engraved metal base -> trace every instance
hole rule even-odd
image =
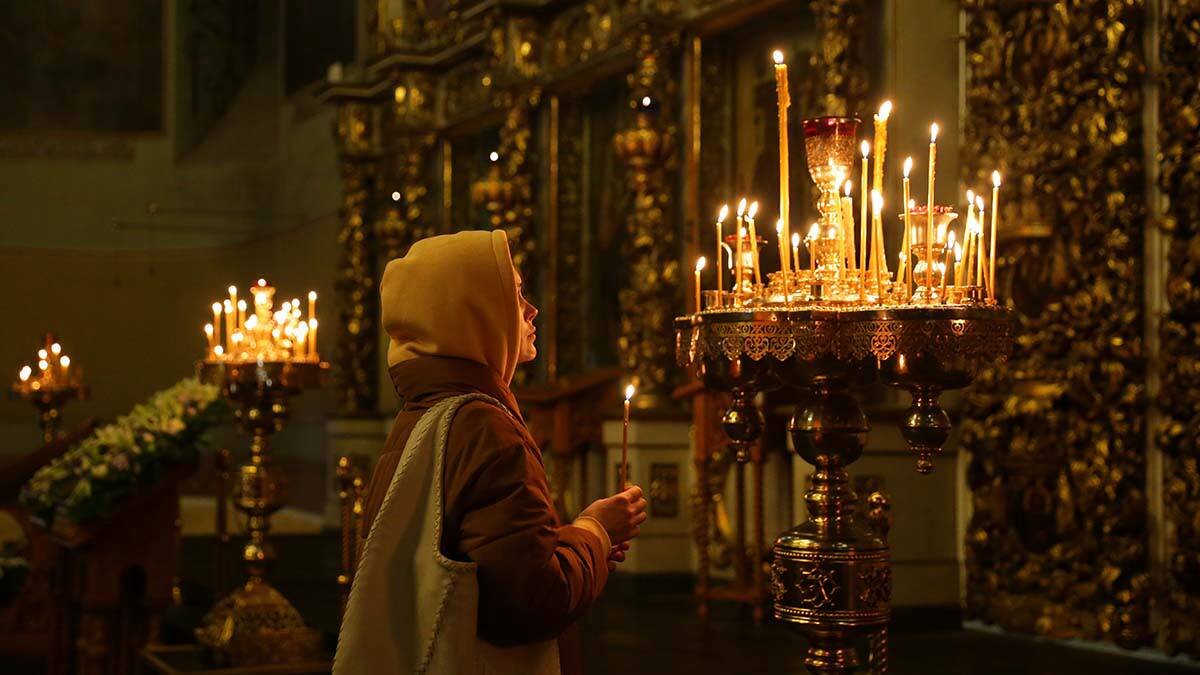
[[[195,630],[196,639],[204,648],[215,665],[230,665],[239,667],[283,664],[318,660],[322,657],[320,632],[306,626],[298,611],[276,590],[264,581],[252,577],[247,583],[216,604],[203,619],[200,627]]]

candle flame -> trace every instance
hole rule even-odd
[[[222,356],[224,353],[224,349],[221,345],[217,345],[214,349],[214,354],[217,356]]]
[[[39,358],[39,359],[44,360],[48,358],[48,354],[47,350],[43,349],[39,349],[37,353]]]
[[[318,327],[318,320],[315,318],[308,320],[308,325],[311,330],[316,330]]]
[[[852,181],[846,180],[843,185],[843,189],[845,197],[850,197],[852,190]]]
[[[758,202],[756,201],[750,204],[749,209],[747,213],[747,218],[750,220],[754,220],[758,210]]]
[[[961,261],[962,253],[962,249],[961,244],[955,244],[954,246],[955,262]]]
[[[974,190],[968,189],[966,193],[968,204],[969,206],[974,205],[975,199],[975,195]]]
[[[19,374],[20,380],[23,382],[27,381],[31,375],[32,371],[31,367],[29,365],[25,365],[21,370]]]
[[[204,331],[207,336],[211,337],[214,332],[214,326],[210,323],[206,323],[204,326]]]
[[[739,218],[743,216],[746,210],[747,202],[746,198],[742,198],[739,203],[737,209],[737,215]]]
[[[793,247],[798,247],[800,243],[800,232],[796,232],[791,234],[791,243]]]
[[[236,294],[237,290],[236,286],[232,285],[230,285],[227,290],[229,294],[233,295]]]
[[[982,196],[976,195],[976,204],[981,214],[984,209],[984,201]]]
[[[314,301],[318,298],[316,291],[311,291],[308,293],[308,297],[309,301]]]
[[[861,143],[860,149],[862,157],[865,159],[867,158],[870,152],[870,144],[867,140],[863,140]]]
[[[952,248],[956,246],[956,231],[950,230],[947,236],[947,248]]]
[[[930,131],[931,140],[931,144],[936,142],[939,130],[939,125],[935,122],[936,123],[931,124]]]
[[[634,385],[631,383],[625,387],[624,394],[624,399],[627,403],[631,400],[634,395],[636,390]]]
[[[887,121],[893,108],[893,103],[889,100],[885,100],[879,109],[877,117],[880,121]]]
[[[641,103],[643,107],[650,107],[652,100],[650,96],[642,96]]]
[[[776,50],[772,52],[772,57],[775,64],[783,64],[783,59],[784,57],[782,51]]]
[[[1001,175],[999,171],[993,171],[992,176],[992,183],[995,188],[999,188],[1001,184]]]
[[[905,159],[903,166],[903,174],[904,178],[908,178],[912,168],[913,164],[913,160],[911,156]]]
[[[261,287],[265,287],[267,284],[264,278],[259,278],[257,284]]]
[[[695,267],[695,271],[699,272],[705,269],[707,261],[705,256],[700,256],[697,261]]]
[[[745,238],[747,235],[747,228],[743,226],[739,228],[739,233],[740,237]]]
[[[63,354],[60,359],[60,365],[64,368],[69,367],[71,361],[68,355]]]
[[[61,345],[56,342],[51,345],[51,352],[55,355],[59,355],[62,350]]]
[[[214,314],[220,314],[222,306],[220,302],[214,302],[212,305],[212,310]]]
[[[247,302],[243,299],[239,299],[237,305],[238,311],[246,311],[247,307]]]
[[[48,368],[48,363],[45,359],[41,359],[38,364],[40,369],[44,371]]]
[[[499,156],[498,152],[494,151],[490,152],[489,157],[490,161],[494,163],[499,161]]]
[[[784,225],[783,219],[779,218],[776,223],[776,231],[778,236],[782,236],[783,229]]]
[[[881,192],[878,190],[872,190],[871,195],[873,212],[877,214],[881,213],[883,205],[883,198]]]
[[[819,226],[817,223],[813,223],[810,228],[807,239],[812,240],[816,240],[819,236]]]
[[[916,205],[915,200],[916,199],[910,199],[909,202],[909,206],[910,210],[914,210]]]
[[[729,212],[729,208],[728,204],[723,204],[719,212],[717,221],[719,225],[727,218]]]

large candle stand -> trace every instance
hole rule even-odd
[[[37,408],[43,444],[48,444],[57,439],[61,423],[61,409],[70,401],[87,399],[88,389],[82,378],[82,371],[78,365],[71,367],[71,360],[62,350],[53,333],[46,333],[42,347],[38,352],[37,368],[27,364],[20,371],[18,377],[9,390],[10,398],[28,400]]]
[[[985,365],[1007,358],[1012,343],[1010,311],[996,307],[909,307],[880,309],[823,307],[750,310],[710,310],[675,319],[678,363],[693,369],[706,388],[732,393],[732,403],[722,425],[739,452],[755,442],[761,432],[763,418],[752,402],[758,392],[780,388],[793,389],[798,401],[788,427],[798,454],[815,467],[805,497],[809,519],[776,539],[770,577],[776,619],[796,625],[810,642],[805,662],[811,673],[845,675],[853,672],[859,663],[855,645],[862,637],[873,636],[872,659],[886,661],[886,627],[889,620],[892,573],[889,548],[883,531],[854,517],[857,500],[845,469],[862,455],[871,425],[852,390],[877,380],[912,393],[912,402],[900,428],[922,474],[933,471],[935,459],[950,430],[950,419],[937,400],[942,391],[965,387]]]
[[[240,430],[251,437],[249,461],[238,468],[233,493],[235,507],[247,517],[248,538],[241,553],[248,577],[246,583],[213,606],[196,632],[197,639],[218,662],[241,666],[309,661],[320,658],[320,633],[306,626],[299,613],[288,600],[265,580],[266,571],[276,555],[268,536],[271,515],[283,506],[286,478],[272,460],[270,435],[282,429],[289,414],[289,398],[305,389],[318,386],[329,364],[314,360],[224,362],[209,359],[197,365],[200,379],[219,386],[234,410]]]

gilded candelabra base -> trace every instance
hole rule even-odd
[[[715,310],[676,319],[677,357],[681,365],[692,367],[706,388],[733,393],[733,402],[721,423],[736,448],[751,447],[762,431],[762,416],[752,403],[757,392],[785,386],[801,393],[788,429],[797,453],[815,468],[805,498],[809,519],[776,539],[770,582],[776,619],[794,625],[809,638],[805,664],[813,674],[849,675],[859,666],[858,644],[869,637],[869,661],[876,667],[885,664],[892,578],[886,532],[890,519],[886,497],[871,495],[868,523],[856,518],[857,495],[852,491],[846,468],[861,456],[869,429],[868,419],[849,387],[877,380],[911,392],[913,404],[900,429],[915,456],[917,471],[928,473],[950,430],[949,417],[937,402],[940,392],[964,387],[986,363],[1005,358],[1011,349],[1012,325],[1007,310],[988,307],[922,307],[841,309],[835,306],[818,309]]]
[[[289,398],[303,389],[318,385],[328,365],[315,361],[234,363],[202,362],[198,368],[201,379],[221,387],[224,395],[232,404],[241,430],[251,435],[250,460],[239,467],[234,492],[234,506],[246,516],[248,536],[241,552],[248,578],[244,585],[222,600],[207,614],[195,636],[217,663],[244,666],[304,662],[318,659],[320,649],[319,634],[307,627],[294,607],[266,581],[265,576],[276,555],[268,536],[271,516],[284,505],[287,478],[272,462],[270,435],[282,428],[289,414]]]
[[[214,663],[220,666],[264,666],[321,660],[321,633],[306,626],[300,614],[285,597],[261,578],[251,577],[245,584],[217,603],[204,618],[196,633],[197,640],[205,649]]]

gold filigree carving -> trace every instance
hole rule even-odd
[[[342,223],[338,236],[341,252],[338,263],[339,275],[335,286],[339,297],[340,326],[334,359],[340,414],[348,416],[375,415],[378,398],[376,319],[378,315],[378,293],[376,283],[376,264],[372,229],[368,227],[371,199],[378,177],[378,158],[382,151],[380,126],[381,112],[378,106],[360,102],[344,102],[339,109],[335,129],[341,161],[341,175],[343,186]]]
[[[436,227],[428,210],[428,199],[430,191],[430,174],[431,154],[436,138],[433,133],[411,133],[394,140],[393,153],[388,162],[388,178],[380,187],[380,200],[387,205],[382,216],[375,224],[375,231],[382,248],[384,259],[389,260],[402,256],[413,242],[436,233]]]
[[[674,63],[679,36],[643,32],[635,40],[636,68],[628,77],[634,125],[617,133],[614,139],[617,155],[625,164],[631,200],[626,235],[626,257],[630,264],[629,286],[620,291],[621,333],[618,344],[622,366],[631,373],[639,391],[638,404],[649,407],[670,405],[672,384],[671,351],[671,322],[679,301],[680,273],[677,246],[677,230],[672,209],[676,169],[676,118],[671,107],[677,92]]]
[[[1169,309],[1160,326],[1161,387],[1157,401],[1162,417],[1155,431],[1156,444],[1166,455],[1164,490],[1167,542],[1165,603],[1160,645],[1169,653],[1200,654],[1200,525],[1195,517],[1200,511],[1200,443],[1196,405],[1200,398],[1200,203],[1196,198],[1200,188],[1200,166],[1196,162],[1196,149],[1200,144],[1200,67],[1195,56],[1200,52],[1200,1],[1188,0],[1164,4],[1160,30],[1162,67],[1159,124],[1161,166],[1160,183],[1166,207],[1162,227],[1172,240],[1168,250],[1166,292]]]
[[[861,588],[858,599],[867,607],[886,606],[891,597],[892,585],[892,571],[889,565],[879,565],[866,568],[859,573],[858,578]]]
[[[820,37],[820,50],[811,57],[813,72],[821,75],[820,107],[823,115],[852,115],[864,109],[868,83],[865,57],[860,50],[868,42],[861,38],[866,33],[865,0],[812,0],[810,6],[815,18]]]
[[[965,183],[981,187],[992,169],[1023,177],[1008,187],[1000,222],[1013,224],[997,255],[1004,286],[1018,309],[1017,345],[1007,366],[982,372],[965,398],[963,445],[972,452],[968,477],[974,509],[967,533],[967,608],[969,615],[1015,631],[1113,641],[1132,647],[1148,641],[1149,580],[1146,519],[1141,257],[1145,181],[1141,167],[1142,43],[1145,4],[1120,1],[1055,3],[965,0],[966,51],[969,55],[963,159]]]
[[[802,564],[795,566],[796,578],[795,588],[798,592],[798,608],[817,610],[834,606],[835,600],[835,595],[840,589],[832,571],[819,564]]]

